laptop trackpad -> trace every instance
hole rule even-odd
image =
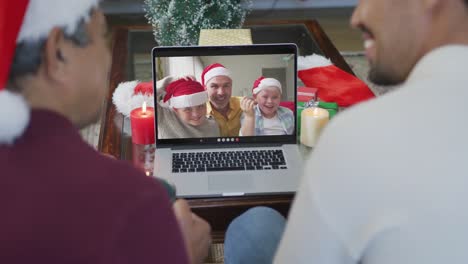
[[[253,188],[253,179],[252,175],[248,174],[237,174],[239,175],[231,174],[210,174],[208,180],[208,188],[213,191],[221,191],[240,192],[244,192]]]

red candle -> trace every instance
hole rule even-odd
[[[130,115],[132,135],[132,142],[136,144],[151,144],[155,143],[155,134],[154,121],[155,115],[153,107],[146,107],[146,102],[144,102],[142,107],[132,110]]]

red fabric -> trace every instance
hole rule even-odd
[[[152,177],[148,177],[128,162],[106,157],[85,143],[76,129],[69,121],[55,113],[43,110],[32,110],[30,125],[24,135],[11,146],[0,145],[0,166],[2,170],[0,174],[0,263],[45,263],[49,264],[68,263],[96,263],[105,264],[128,263],[165,263],[184,264],[188,263],[188,257],[184,250],[185,245],[168,196],[163,186]]]
[[[366,84],[354,76],[333,65],[313,68],[298,71],[298,76],[307,87],[314,87],[318,89],[319,98],[324,101],[331,102],[335,102],[340,106],[346,107],[376,97]]]
[[[219,63],[216,63],[212,64],[206,67],[203,71],[201,75],[201,78],[202,82],[200,82],[204,85],[206,84],[205,81],[206,81],[205,78],[206,73],[215,68],[220,67],[225,68],[224,65],[223,65]]]
[[[203,86],[197,81],[193,80],[180,79],[170,83],[166,88],[166,94],[163,101],[166,102],[172,97],[175,97],[185,95],[189,95],[205,91]]]
[[[280,106],[285,107],[289,109],[294,112],[295,112],[295,107],[294,102],[290,101],[282,101],[281,103],[280,101]]]
[[[10,73],[10,69],[16,46],[16,42],[28,4],[29,0],[17,0],[13,1],[3,0],[0,3],[0,53],[2,57],[0,60],[0,91],[5,88]]]
[[[153,83],[151,82],[141,82],[137,84],[137,85],[134,89],[134,95],[141,94],[149,96],[153,95]]]

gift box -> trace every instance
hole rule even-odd
[[[339,108],[337,103],[333,102],[324,102],[320,101],[317,103],[317,107],[322,108],[328,111],[330,120],[337,114]],[[298,135],[300,135],[301,127],[301,115],[302,111],[306,108],[306,102],[298,102],[297,105],[297,127]]]
[[[250,29],[202,29],[200,31],[199,42],[199,46],[213,46],[234,45],[250,45],[253,43],[252,40],[251,33]]]
[[[318,99],[318,89],[304,86],[301,86],[297,88],[297,100],[298,102],[302,102],[317,101]]]

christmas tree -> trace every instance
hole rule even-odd
[[[146,13],[146,17],[153,27],[155,38],[158,44],[162,46],[182,46],[196,45],[199,37],[200,29],[240,28],[243,24],[244,20],[252,5],[251,0],[144,0],[144,9]]]

